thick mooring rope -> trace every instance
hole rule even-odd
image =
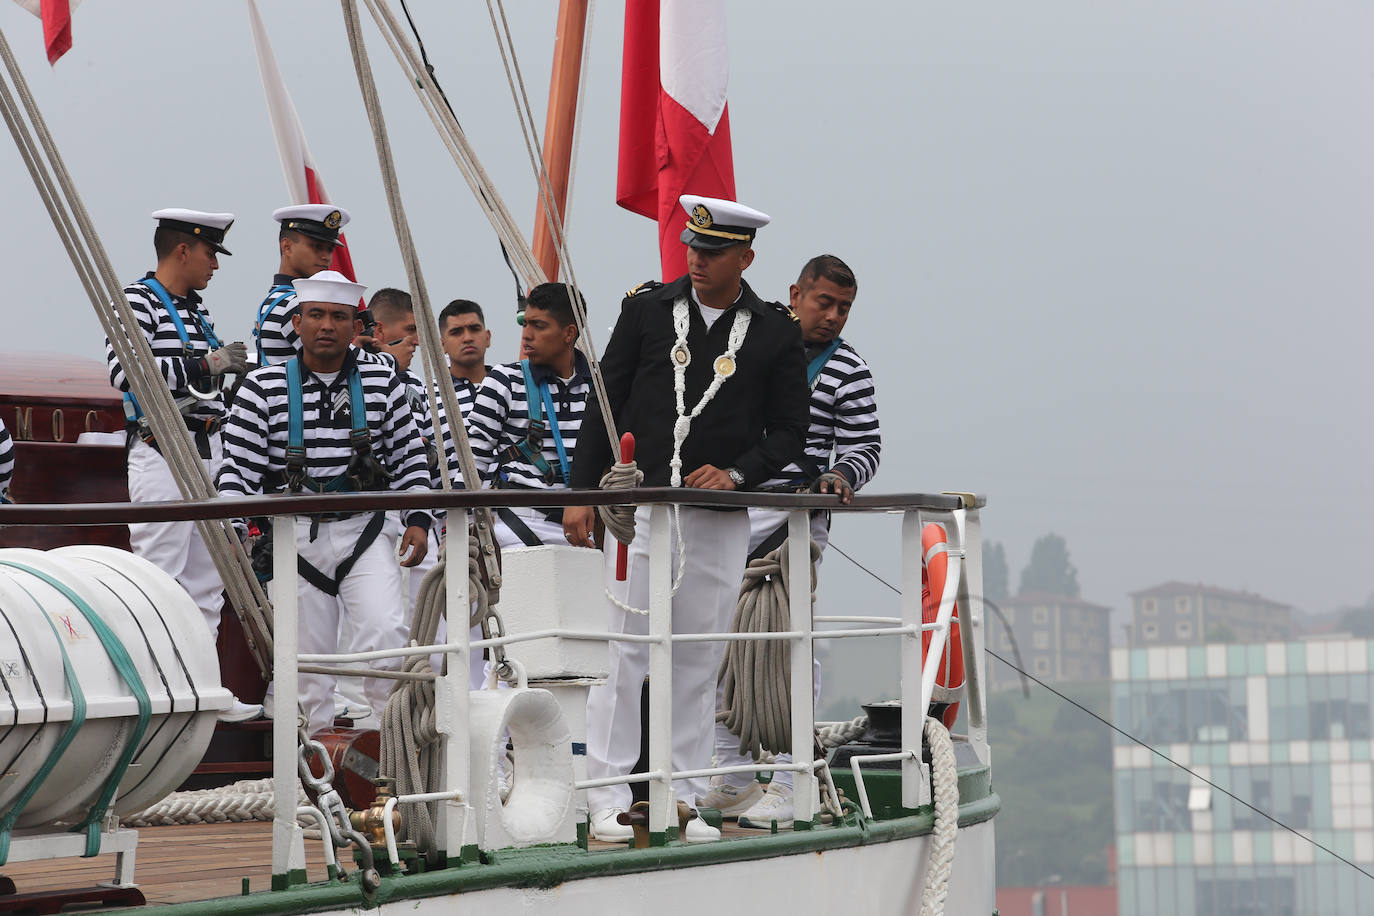
[[[959,806],[957,767],[953,744],[948,731],[938,719],[928,716],[925,720],[924,734],[932,755],[932,773],[934,812],[934,822],[922,896],[921,916],[941,916],[948,893],[958,827]]]

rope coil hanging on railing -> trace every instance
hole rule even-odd
[[[792,751],[790,680],[791,647],[786,640],[741,640],[728,643],[719,671],[718,681],[723,687],[722,709],[716,717],[740,738],[739,753],[757,758],[765,754]],[[786,633],[791,627],[789,588],[786,573],[790,548],[790,539],[773,551],[748,563],[730,630],[736,633]],[[810,602],[814,606],[817,562],[821,547],[810,540]]]

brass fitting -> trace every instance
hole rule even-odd
[[[393,797],[394,779],[386,777],[380,777],[372,780],[377,790],[373,804],[367,809],[350,813],[350,822],[354,830],[362,834],[373,846],[385,846],[385,805]],[[399,834],[402,826],[402,815],[398,809],[393,808],[390,815],[394,834]]]

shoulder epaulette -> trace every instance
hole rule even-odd
[[[664,285],[662,282],[651,280],[640,284],[626,292],[625,298],[631,298],[645,292],[660,288]]]
[[[766,303],[769,306],[794,322],[799,322],[799,316],[787,305],[780,302],[771,301]]]

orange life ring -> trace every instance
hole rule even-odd
[[[940,719],[947,728],[952,727],[957,717],[959,696],[966,680],[957,605],[953,612],[949,634],[939,666],[929,714]],[[940,601],[946,585],[948,558],[944,549],[932,549],[947,543],[945,531],[940,525],[932,523],[923,527],[922,535],[922,621],[927,624],[936,622]],[[922,658],[929,652],[933,631],[922,631]]]

